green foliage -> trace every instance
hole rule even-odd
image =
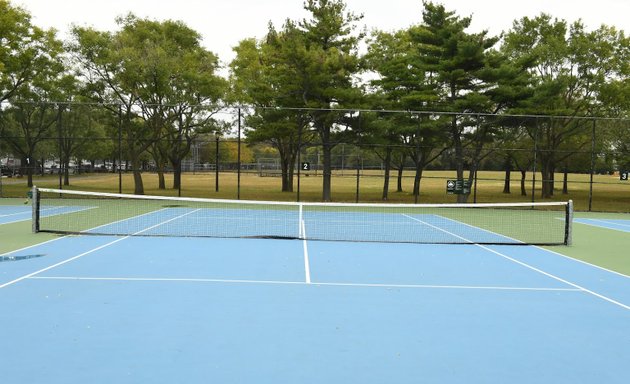
[[[142,180],[138,170],[143,152],[150,151],[160,171],[168,161],[177,169],[182,158],[187,155],[196,136],[216,127],[211,116],[215,113],[211,105],[217,103],[223,96],[228,83],[216,74],[218,67],[218,57],[201,46],[201,36],[181,22],[168,20],[161,22],[138,18],[131,14],[117,20],[121,30],[115,33],[96,31],[90,28],[73,28],[74,42],[70,45],[76,61],[83,68],[89,96],[96,101],[120,103],[121,109],[110,107],[112,114],[124,114],[122,121],[125,139],[127,157],[133,162],[136,173],[136,193],[143,193]],[[180,174],[176,171],[174,187],[178,186]]]
[[[628,42],[624,34],[605,26],[589,32],[580,21],[569,25],[566,21],[554,19],[549,15],[542,14],[534,18],[525,17],[514,22],[513,29],[506,34],[502,51],[509,57],[532,63],[528,70],[531,76],[531,96],[521,101],[513,110],[522,113],[557,116],[564,116],[556,119],[540,119],[535,127],[529,128],[530,136],[536,140],[541,149],[540,158],[543,175],[542,197],[550,197],[555,189],[553,175],[557,166],[591,145],[590,123],[580,118],[601,115],[604,111],[620,107],[619,98],[610,92],[619,86],[619,79],[627,79]],[[605,147],[607,143],[599,143],[600,147]]]
[[[56,39],[54,30],[44,30],[32,25],[30,15],[20,8],[13,7],[6,1],[0,0],[0,84],[0,102],[12,102],[0,107],[0,134],[8,150],[21,159],[25,172],[28,176],[28,184],[32,186],[32,174],[36,160],[46,148],[40,147],[42,141],[53,127],[57,119],[56,107],[50,103],[64,98],[66,90],[73,87],[74,79],[66,73],[66,69],[62,60],[63,48],[62,43]]]
[[[311,129],[318,134],[324,147],[324,171],[323,200],[330,200],[330,186],[331,152],[335,124],[341,123],[344,115],[329,109],[346,105],[357,105],[363,94],[353,83],[354,77],[360,70],[360,59],[357,51],[362,35],[353,35],[354,23],[361,18],[346,12],[344,2],[336,0],[310,0],[305,3],[305,9],[310,12],[311,18],[296,22],[288,19],[280,32],[271,24],[264,40],[259,43],[251,39],[242,41],[236,49],[237,57],[231,64],[232,72],[233,94],[236,100],[253,103],[255,107],[253,114],[247,118],[248,136],[251,141],[269,141],[278,149],[283,167],[283,191],[292,191],[292,175],[297,153],[301,144],[309,140],[309,133]]]

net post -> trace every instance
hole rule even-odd
[[[40,195],[37,187],[33,186],[31,191],[32,207],[32,233],[39,233],[40,205]]]
[[[565,245],[571,245],[572,243],[572,233],[573,211],[573,202],[574,201],[570,200],[567,203],[566,207],[565,228]]]

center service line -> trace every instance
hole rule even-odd
[[[307,243],[305,229],[305,224],[303,219],[300,224],[302,229],[303,243],[304,264],[305,272],[305,282],[308,284],[312,283],[311,282],[310,267],[310,263],[309,261]]]

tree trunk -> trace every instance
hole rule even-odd
[[[451,132],[453,141],[453,145],[455,150],[455,157],[456,177],[459,181],[464,179],[464,163],[463,148],[461,140],[461,136],[457,126],[457,117],[453,116],[451,123]],[[457,194],[457,203],[465,203],[469,197],[466,194]]]
[[[282,192],[293,192],[293,177],[291,168],[289,163],[293,162],[289,159],[281,159],[282,184]]]
[[[397,192],[401,193],[402,191],[403,193],[402,182],[404,170],[404,165],[406,161],[406,157],[405,156],[401,156],[400,161],[400,165],[398,169],[397,170]]]
[[[287,178],[287,192],[293,192],[294,190],[293,185],[294,171],[294,166],[290,166],[288,171]]]
[[[134,183],[134,193],[137,195],[142,195],[144,194],[144,190],[143,185],[142,176],[140,171],[134,169],[133,173]]]
[[[173,167],[174,167],[173,182],[173,189],[177,190],[180,189],[181,181],[181,159],[178,159],[172,163]]]
[[[133,170],[134,188],[134,194],[139,195],[144,195],[144,190],[141,169],[141,164],[139,159],[135,156],[131,159],[132,163]]]
[[[526,185],[526,170],[521,170],[521,180],[520,182],[521,196],[527,196]]]
[[[387,202],[388,198],[389,182],[390,176],[391,162],[392,152],[392,148],[388,147],[387,146],[384,162],[385,169],[384,170],[384,178],[382,196],[382,200]]]
[[[64,164],[63,177],[63,184],[64,186],[68,186],[70,185],[69,178],[69,162],[67,162]]]
[[[502,193],[506,194],[510,194],[511,193],[510,186],[511,175],[511,171],[510,169],[506,169],[505,171],[504,186]]]
[[[33,171],[31,167],[26,167],[25,170],[26,170],[27,178],[27,186],[30,188],[34,187],[33,186]]]
[[[420,184],[424,166],[423,168],[424,161],[423,157],[420,152],[416,152],[416,160],[414,161],[415,169],[414,181],[413,190],[413,195],[415,196],[419,196],[420,192]]]
[[[553,185],[554,183],[553,178],[553,174],[554,168],[550,160],[545,159],[540,162],[542,163],[541,170],[542,179],[541,198],[549,198],[553,196]]]
[[[505,194],[509,194],[511,193],[510,189],[511,169],[511,161],[509,157],[506,157],[505,168],[505,176],[503,192],[501,192]]]
[[[420,185],[423,172],[423,168],[419,162],[416,166],[414,181],[413,192],[414,196],[418,196],[419,198],[420,192]]]
[[[162,190],[166,189],[165,179],[164,174],[164,170],[160,168],[159,167],[157,171],[158,179],[158,189]]]
[[[330,142],[330,127],[325,128],[322,136],[323,148],[323,185],[322,198],[324,202],[328,202],[332,201],[331,195],[332,157],[332,146]]]
[[[563,173],[563,183],[562,194],[568,194],[568,169],[569,168],[565,167]]]

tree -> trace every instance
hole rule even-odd
[[[235,49],[237,56],[231,64],[232,74],[233,94],[237,101],[253,104],[253,109],[246,118],[247,138],[248,142],[269,142],[277,149],[280,156],[282,176],[282,191],[293,192],[293,181],[294,167],[299,150],[310,138],[309,126],[310,118],[307,112],[301,109],[304,105],[300,88],[300,70],[307,64],[302,61],[305,48],[304,34],[288,19],[280,33],[271,24],[264,40],[259,43],[252,39],[243,40]]]
[[[271,140],[281,153],[283,166],[283,189],[288,190],[292,187],[291,181],[295,157],[309,125],[319,137],[323,151],[323,181],[322,200],[331,201],[331,172],[332,160],[331,151],[335,144],[334,137],[348,112],[341,108],[356,107],[362,93],[354,84],[354,76],[360,71],[360,62],[358,54],[358,44],[363,35],[353,35],[354,25],[361,17],[345,11],[346,6],[341,0],[308,0],[303,7],[312,15],[298,23],[287,20],[281,32],[276,32],[272,25],[263,43],[259,45],[252,40],[242,42],[237,49],[237,58],[232,65],[237,92],[241,90],[240,99],[256,103],[255,117],[246,120],[255,129],[247,135],[255,140]]]
[[[163,177],[163,164],[170,162],[174,170],[174,188],[179,188],[181,178],[180,169],[181,160],[189,153],[191,145],[195,137],[209,127],[208,123],[214,113],[207,103],[216,104],[224,93],[226,82],[215,74],[219,66],[217,56],[201,47],[201,36],[181,22],[168,20],[161,22],[136,18],[130,14],[123,22],[124,39],[130,51],[126,59],[143,64],[128,71],[129,77],[135,79],[128,84],[138,97],[137,105],[142,109],[141,115],[145,121],[161,139],[152,142],[150,148],[158,169],[161,189],[165,187]]]
[[[113,160],[113,164],[118,165],[118,136],[117,123],[112,121],[112,114],[100,106],[86,103],[78,103],[66,106],[70,108],[68,117],[63,117],[63,121],[71,124],[67,129],[73,131],[69,138],[77,137],[72,144],[73,148],[72,154],[77,160],[78,172],[82,172],[83,167],[89,167],[85,164],[81,164],[83,160],[87,160],[91,164],[88,166],[93,168],[97,160]],[[113,167],[113,172],[117,167]]]
[[[357,44],[363,39],[363,34],[353,35],[356,24],[362,17],[346,11],[346,5],[340,0],[306,0],[305,9],[311,13],[311,18],[302,20],[299,25],[305,35],[305,48],[302,61],[305,65],[299,78],[302,85],[300,89],[305,106],[312,109],[310,113],[314,130],[316,131],[322,143],[323,164],[323,176],[322,199],[331,202],[331,168],[332,162],[331,153],[334,143],[335,127],[345,114],[333,109],[355,107],[363,94],[354,84],[354,76],[361,70]]]
[[[377,73],[378,77],[370,82],[376,88],[380,107],[390,110],[402,110],[418,112],[424,111],[438,96],[437,87],[431,76],[427,76],[429,68],[425,65],[424,58],[413,39],[413,35],[420,32],[421,27],[416,26],[394,33],[376,32],[366,58],[369,68]],[[428,114],[418,113],[395,114],[387,113],[382,117],[390,123],[375,132],[386,145],[384,158],[386,168],[383,192],[383,200],[387,198],[389,171],[394,145],[402,146],[408,157],[412,159],[415,165],[415,172],[413,192],[414,196],[419,197],[423,170],[446,149],[445,120]],[[402,164],[399,169],[399,190],[401,185]]]
[[[598,100],[603,110],[603,115],[619,119],[615,121],[597,121],[597,133],[604,141],[601,154],[606,157],[612,159],[616,164],[615,168],[621,171],[630,170],[630,36],[625,36],[622,31],[618,36],[618,42],[614,56],[608,59],[617,61],[618,73],[610,78],[598,91]]]
[[[19,7],[14,7],[6,0],[0,0],[0,58],[0,103],[13,97],[19,88],[33,80],[40,70],[45,69],[54,58],[48,54],[59,55],[60,43],[55,39],[55,30],[44,30],[31,24],[31,15]]]
[[[144,194],[144,188],[140,171],[142,154],[151,144],[156,135],[144,124],[138,124],[137,120],[138,112],[135,106],[138,98],[133,92],[133,88],[128,86],[127,68],[133,68],[135,63],[126,58],[125,45],[120,36],[107,32],[98,31],[92,28],[75,27],[72,31],[73,41],[68,45],[76,64],[80,71],[90,98],[104,106],[111,113],[111,122],[117,122],[118,127],[122,132],[127,158],[131,160],[134,182],[134,194]]]
[[[21,157],[23,171],[28,175],[28,187],[33,185],[32,176],[39,156],[38,147],[47,137],[57,122],[59,110],[55,102],[63,99],[64,95],[62,91],[68,78],[62,58],[63,50],[62,43],[56,39],[54,30],[45,31],[30,25],[30,16],[19,9],[12,9],[5,1],[0,1],[0,8],[7,13],[2,15],[10,22],[2,25],[0,37],[8,42],[7,46],[0,47],[0,56],[2,56],[0,86],[0,101],[10,100],[8,108],[0,108],[0,135],[7,141],[11,151]]]
[[[498,61],[492,61],[491,49],[499,40],[494,37],[489,37],[485,31],[477,34],[467,34],[466,29],[470,26],[471,18],[460,18],[440,5],[436,5],[430,2],[424,2],[422,24],[410,30],[411,40],[418,50],[420,66],[434,88],[434,98],[426,102],[427,107],[435,110],[468,114],[483,113],[495,113],[501,109],[492,98],[492,92],[497,86],[496,72],[490,72],[489,68]],[[452,142],[457,179],[463,179],[466,159],[464,149],[475,142],[477,152],[493,133],[492,126],[482,123],[481,119],[452,113],[447,130]],[[469,181],[472,177],[480,159],[475,158],[468,162],[472,167],[469,174]],[[465,202],[467,195],[458,195],[458,202]]]
[[[502,51],[513,58],[527,58],[535,63],[529,70],[533,80],[533,92],[531,97],[521,103],[518,109],[523,113],[556,116],[552,118],[538,119],[538,123],[530,129],[530,135],[536,142],[539,149],[538,157],[541,164],[542,179],[542,198],[548,198],[553,195],[555,170],[562,161],[590,143],[590,135],[584,135],[584,130],[588,128],[588,122],[583,117],[596,116],[603,111],[602,104],[598,101],[608,81],[622,74],[622,68],[628,64],[619,59],[618,53],[623,52],[624,34],[605,26],[589,33],[580,20],[570,25],[564,20],[552,19],[550,15],[542,14],[534,18],[525,17],[514,22],[513,27],[506,35]]]
[[[40,158],[44,153],[40,151],[42,144],[48,137],[53,135],[55,125],[58,119],[58,112],[55,105],[50,103],[38,103],[32,102],[17,102],[5,110],[2,123],[0,135],[8,144],[10,151],[21,160],[22,173],[27,175],[27,186],[33,187],[33,181],[32,177],[34,172],[36,159]]]
[[[218,58],[201,47],[199,34],[178,21],[169,21],[160,22],[138,18],[131,14],[116,20],[122,29],[114,34],[76,27],[73,31],[75,42],[72,47],[78,62],[84,72],[86,81],[91,83],[92,97],[108,105],[111,112],[119,115],[126,145],[127,156],[131,160],[134,174],[135,194],[142,194],[144,190],[140,171],[142,153],[150,149],[160,173],[160,187],[164,187],[163,168],[166,162],[170,161],[176,170],[174,186],[178,187],[180,181],[179,164],[188,151],[196,133],[201,127],[205,127],[211,114],[207,104],[218,100],[223,94],[225,82],[214,73],[218,67]],[[142,118],[142,125],[133,120]]]
[[[63,50],[61,42],[56,39],[54,30],[44,30],[31,24],[31,15],[19,7],[12,7],[8,1],[0,0],[0,74],[0,103],[6,104],[0,108],[0,135],[6,142],[7,149],[21,158],[23,170],[28,176],[28,185],[32,187],[32,175],[39,155],[38,149],[56,119],[55,108],[50,102],[58,100],[56,86],[65,70],[61,58]]]

